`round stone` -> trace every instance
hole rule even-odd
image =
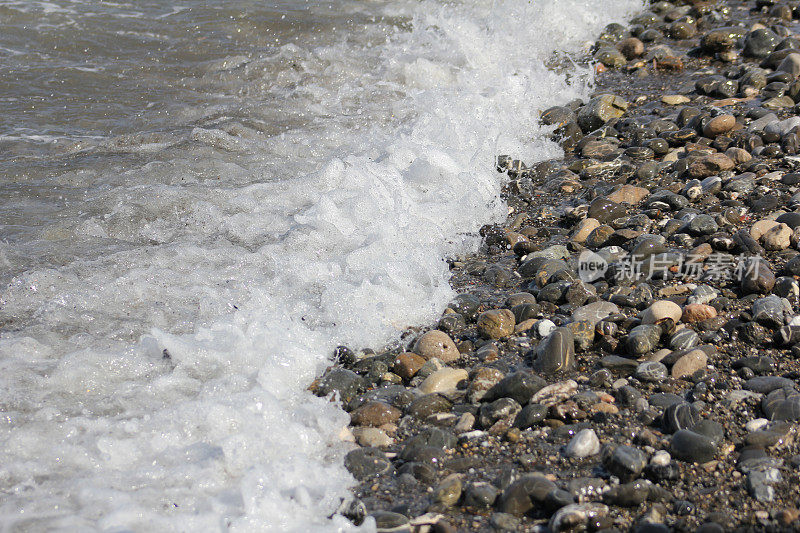
[[[565,453],[568,457],[583,458],[595,455],[600,452],[600,442],[594,430],[586,428],[580,431],[571,439],[565,449]]]
[[[676,432],[673,436],[670,445],[670,452],[673,457],[686,462],[706,463],[714,459],[717,449],[709,438],[694,432],[686,429],[683,429]]]
[[[508,309],[498,309],[486,311],[480,314],[477,321],[477,325],[478,331],[484,338],[496,340],[512,335],[516,324],[513,312]]]
[[[639,364],[635,372],[635,377],[641,381],[652,382],[663,382],[668,376],[668,368],[663,364],[656,361],[647,361]]]
[[[694,304],[689,304],[684,307],[682,317],[682,321],[686,323],[694,323],[713,318],[717,316],[717,312],[715,308],[709,305],[696,303]]]
[[[351,412],[351,421],[353,425],[360,426],[370,426],[375,427],[394,422],[398,420],[402,413],[396,408],[382,402],[376,401],[369,401]]]
[[[642,316],[642,324],[657,324],[664,320],[669,318],[675,323],[679,322],[682,316],[682,311],[679,305],[669,300],[660,300],[655,302],[645,310]]]
[[[436,358],[445,363],[453,362],[459,358],[460,354],[452,339],[444,332],[437,330],[432,330],[419,337],[414,346],[413,351],[426,360]]]
[[[419,386],[419,390],[425,394],[436,393],[445,393],[455,391],[459,383],[468,379],[468,373],[465,369],[447,368],[447,367],[436,371],[429,375]]]
[[[707,137],[712,138],[730,131],[736,125],[735,117],[728,114],[724,114],[716,117],[707,122],[703,129],[703,134]]]

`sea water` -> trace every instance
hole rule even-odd
[[[6,0],[0,4],[0,485],[0,525],[3,531],[334,531],[353,527],[342,517],[330,517],[354,482],[341,463],[347,448],[340,436],[349,419],[336,402],[313,396],[305,389],[327,365],[334,346],[375,347],[397,340],[405,327],[432,322],[452,297],[446,260],[478,249],[477,229],[508,214],[499,196],[504,178],[494,170],[494,156],[504,153],[532,162],[561,155],[537,121],[540,110],[589,94],[593,73],[580,67],[549,69],[547,65],[581,49],[606,23],[619,22],[642,4],[637,0],[380,0],[166,1]]]

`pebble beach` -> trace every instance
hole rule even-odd
[[[610,24],[582,54],[568,59],[596,70],[595,90],[589,98],[542,110],[539,120],[564,150],[564,158],[532,162],[511,153],[496,154],[495,169],[507,179],[502,197],[509,209],[506,222],[482,226],[479,253],[448,259],[452,285],[458,294],[433,325],[405,330],[400,340],[387,346],[336,348],[331,366],[308,387],[313,393],[341,403],[351,422],[340,438],[351,447],[343,462],[357,484],[338,512],[357,525],[375,523],[379,531],[620,531],[653,532],[796,531],[800,529],[800,440],[800,103],[800,8],[790,1],[655,1],[625,25]],[[554,57],[551,68],[561,68],[565,58]]]

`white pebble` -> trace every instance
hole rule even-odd
[[[576,434],[569,442],[565,449],[565,454],[570,457],[583,458],[600,453],[600,442],[594,430],[590,429],[583,429]]]
[[[660,450],[653,455],[650,460],[650,464],[654,466],[666,466],[670,464],[671,460],[671,455],[666,451]]]
[[[765,428],[769,424],[769,420],[763,418],[759,418],[750,421],[745,424],[745,428],[748,432],[752,432],[760,430]]]
[[[536,323],[537,332],[539,336],[543,338],[547,336],[551,333],[556,329],[555,323],[547,319],[543,319]]]

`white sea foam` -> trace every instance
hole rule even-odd
[[[337,405],[304,391],[337,343],[375,347],[396,338],[403,327],[431,322],[453,295],[444,258],[475,250],[479,226],[504,219],[507,210],[498,198],[503,178],[492,169],[497,153],[512,153],[530,162],[559,155],[558,147],[543,138],[536,119],[541,109],[586,94],[589,72],[573,72],[571,85],[543,64],[554,50],[575,50],[608,22],[619,21],[641,4],[634,0],[511,0],[447,6],[425,0],[374,7],[384,15],[411,19],[412,29],[381,38],[385,26],[368,26],[360,37],[324,46],[286,45],[270,56],[210,63],[206,75],[184,82],[208,93],[236,94],[242,112],[227,103],[217,108],[185,106],[175,120],[194,125],[181,143],[151,135],[113,140],[98,149],[140,146],[150,162],[130,168],[104,162],[53,176],[59,194],[39,196],[50,217],[30,237],[0,248],[0,258],[14,275],[0,295],[0,317],[8,322],[0,340],[2,399],[0,467],[0,524],[22,530],[326,531],[351,528],[342,517],[328,518],[353,482],[341,464],[346,448],[337,437],[349,418]]]

